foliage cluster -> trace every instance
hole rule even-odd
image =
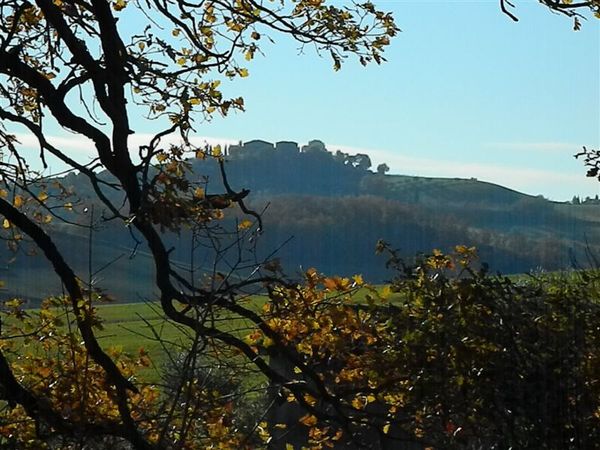
[[[264,306],[272,329],[278,330],[277,338],[295,349],[297,357],[292,368],[311,389],[299,399],[296,385],[281,385],[280,395],[306,412],[300,421],[306,428],[304,442],[312,448],[326,448],[341,438],[362,449],[374,445],[368,430],[374,427],[384,439],[418,442],[434,448],[468,448],[571,449],[592,448],[598,440],[600,427],[600,332],[600,277],[596,271],[577,272],[570,275],[541,275],[515,281],[477,269],[473,263],[474,249],[460,246],[450,256],[437,251],[408,265],[383,243],[380,249],[390,253],[389,263],[398,273],[391,286],[381,291],[371,288],[365,304],[352,303],[352,292],[363,283],[361,279],[327,278],[310,269],[306,274],[306,283],[299,289],[272,291],[270,303]],[[266,351],[281,344],[268,335],[255,334],[250,337]]]
[[[81,343],[82,338],[71,312],[68,299],[59,297],[48,298],[38,310],[23,310],[19,301],[13,300],[5,303],[3,337],[0,341],[2,352],[7,356],[0,361],[0,372],[5,379],[4,389],[12,389],[8,402],[3,405],[0,421],[0,445],[4,448],[29,449],[49,449],[106,448],[131,449],[128,425],[120,423],[120,410],[122,406],[102,367],[95,363]],[[219,376],[219,385],[215,384],[215,373],[196,373],[188,377],[189,361],[177,366],[177,372],[166,368],[164,381],[150,384],[139,375],[151,365],[150,355],[141,346],[135,355],[124,354],[119,347],[108,347],[107,352],[124,376],[138,387],[128,399],[133,423],[153,446],[186,449],[204,449],[208,447],[238,449],[246,448],[245,437],[238,429],[235,391],[236,385],[228,384],[223,372]],[[93,327],[99,331],[103,330],[103,324],[96,308],[89,303],[82,306],[82,311],[93,323]],[[177,373],[178,379],[174,381],[172,373]],[[191,341],[189,346],[197,350]],[[213,363],[212,370],[218,371]]]
[[[139,375],[150,363],[150,356],[142,349],[133,358],[116,349],[107,350],[123,374],[139,388],[129,399],[133,420],[150,443],[181,448],[258,448],[263,441],[275,449],[279,443],[322,449],[347,445],[365,449],[382,442],[413,442],[424,447],[456,449],[469,448],[578,449],[593,446],[600,428],[600,277],[596,270],[565,274],[542,274],[513,280],[488,273],[478,266],[474,249],[460,246],[450,256],[437,251],[407,264],[383,242],[378,249],[387,253],[396,278],[382,289],[366,285],[362,278],[325,277],[312,268],[306,272],[303,283],[273,286],[262,311],[264,325],[247,334],[245,340],[256,355],[269,355],[271,368],[278,374],[271,379],[270,398],[248,400],[249,380],[260,380],[250,364],[214,342],[189,339],[184,357],[173,363],[163,382],[148,385]],[[77,448],[83,442],[90,446],[128,448],[125,427],[119,424],[118,397],[107,386],[106,374],[84,349],[67,299],[51,298],[37,311],[22,309],[18,300],[5,304],[2,350],[8,357],[0,366],[3,377],[10,362],[14,376],[7,388],[15,389],[3,410],[0,431],[4,446],[19,448]],[[82,312],[101,330],[97,308],[82,305]],[[282,413],[282,403],[299,412],[291,417]]]

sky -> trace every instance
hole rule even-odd
[[[593,196],[600,193],[600,182],[585,178],[585,167],[572,157],[584,146],[600,148],[600,21],[592,18],[584,22],[581,30],[574,33],[572,20],[552,13],[534,0],[514,1],[517,7],[513,12],[521,19],[517,24],[501,13],[497,0],[455,1],[389,1],[374,1],[380,9],[392,12],[401,31],[386,52],[387,63],[365,67],[351,60],[338,72],[333,71],[331,61],[307,48],[301,55],[297,44],[289,39],[272,35],[276,43],[263,46],[264,56],[258,55],[248,65],[250,76],[221,84],[225,95],[245,97],[246,111],[198,124],[196,140],[227,143],[257,139],[270,141],[293,140],[303,144],[312,139],[321,139],[331,151],[368,153],[375,165],[385,161],[394,174],[469,178],[473,177],[555,200],[570,200],[574,195]],[[142,140],[153,131],[154,125],[138,118],[131,124],[137,134],[132,139]],[[81,146],[74,138],[55,130],[55,139],[75,148]]]
[[[364,68],[357,63],[348,63],[338,72],[333,72],[331,62],[307,49],[302,56],[293,42],[279,38],[249,65],[250,77],[232,83],[231,92],[245,96],[247,111],[202,125],[197,129],[201,135],[224,140],[292,140],[304,143],[311,139],[323,140],[329,149],[369,153],[375,163],[386,162],[393,173],[429,176],[472,177],[504,185],[531,194],[562,200],[600,193],[600,183],[585,178],[585,168],[572,157],[585,145],[598,148],[600,142],[600,20],[585,20],[581,31],[574,32],[571,19],[554,14],[534,1],[517,1],[515,13],[521,18],[517,24],[501,13],[497,1],[420,1],[378,1],[378,8],[393,12],[401,32],[386,52],[387,64]]]

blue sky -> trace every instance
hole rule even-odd
[[[327,58],[319,58],[309,49],[299,56],[296,44],[280,37],[249,65],[250,77],[232,83],[228,92],[245,96],[247,111],[197,127],[201,135],[215,138],[248,140],[253,139],[306,141],[315,138],[323,140],[329,149],[366,150],[377,161],[386,161],[394,173],[440,176],[475,177],[506,185],[531,194],[541,194],[557,200],[569,199],[574,195],[596,195],[600,184],[584,178],[585,170],[572,156],[584,145],[598,146],[600,140],[600,21],[592,19],[585,22],[581,31],[573,32],[571,19],[553,14],[534,1],[517,2],[518,23],[514,23],[500,12],[497,1],[376,1],[381,9],[392,11],[402,32],[393,42],[387,54],[388,64],[364,68],[356,63],[348,63],[336,74]]]
[[[585,168],[571,156],[584,146],[600,148],[600,21],[593,18],[584,22],[581,31],[574,32],[572,20],[552,13],[534,0],[515,1],[520,20],[517,24],[501,13],[497,0],[461,1],[399,1],[375,1],[379,8],[393,13],[402,31],[386,52],[387,64],[364,67],[351,60],[338,72],[333,71],[331,61],[308,49],[300,56],[297,44],[284,37],[272,35],[276,42],[263,47],[264,57],[259,55],[248,65],[250,77],[221,84],[226,96],[244,96],[247,111],[199,124],[197,140],[223,143],[260,138],[271,141],[293,140],[302,144],[311,139],[323,140],[331,151],[367,152],[375,164],[386,162],[391,168],[390,173],[451,177],[472,177],[504,185],[534,195],[542,194],[554,200],[569,200],[573,195],[592,196],[600,193],[600,183],[585,178]],[[133,143],[144,143],[157,124],[139,119],[133,121]],[[75,137],[53,129],[54,141],[79,153],[85,145]],[[24,144],[36,148],[34,140],[21,135]],[[121,21],[123,32],[135,32],[124,28],[137,20]]]

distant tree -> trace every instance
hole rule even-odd
[[[359,169],[364,170],[368,170],[371,166],[371,162],[370,157],[366,154],[359,153],[355,155],[348,155],[346,160],[346,164]]]
[[[322,153],[327,152],[326,146],[325,145],[322,141],[318,140],[312,140],[308,142],[308,144],[302,147],[302,152],[307,153]]]
[[[581,202],[578,196],[573,196],[572,200],[571,201],[572,204],[575,205],[580,205],[581,203]]]
[[[390,169],[386,163],[382,163],[377,166],[377,173],[381,175],[382,175],[388,172]]]
[[[370,158],[367,154],[358,154],[354,156],[353,164],[354,166],[362,170],[368,170],[371,166],[372,164]]]
[[[341,163],[345,165],[347,161],[348,155],[347,153],[342,152],[339,150],[337,150],[333,156],[334,160]]]

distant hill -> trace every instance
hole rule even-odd
[[[291,276],[302,268],[315,267],[324,272],[346,275],[361,273],[376,283],[389,277],[383,260],[373,254],[377,239],[384,239],[408,256],[438,248],[447,250],[458,244],[476,245],[482,258],[492,269],[508,273],[518,273],[541,268],[546,270],[567,269],[576,264],[589,265],[600,252],[600,205],[559,203],[517,192],[508,188],[475,179],[435,178],[385,174],[381,166],[379,173],[372,171],[369,156],[329,152],[321,141],[316,140],[301,148],[294,142],[270,143],[258,140],[226,149],[228,179],[235,189],[250,188],[249,204],[257,210],[264,210],[265,232],[259,239],[255,258],[275,253]],[[93,263],[93,277],[99,287],[109,279],[110,294],[123,301],[133,301],[153,296],[153,264],[143,245],[137,249],[128,227],[110,221],[102,224],[92,237],[91,251]],[[61,291],[50,268],[41,256],[26,256],[27,244],[16,254],[7,250],[0,253],[0,276],[5,282],[4,296],[21,295],[35,302],[45,295]],[[88,277],[89,238],[87,228],[58,223],[54,225],[56,243],[83,279]],[[59,180],[79,196],[80,204],[68,216],[73,222],[88,223],[90,217],[82,213],[83,207],[91,207],[95,197],[85,176],[71,174]],[[223,192],[222,182],[215,160],[189,160],[193,178],[205,180],[207,193]],[[169,237],[175,258],[182,267],[189,263],[190,234],[183,232]],[[195,257],[197,266],[212,267],[210,251]],[[119,202],[120,193],[106,188],[105,194]],[[96,204],[96,215],[100,217],[101,205]]]

